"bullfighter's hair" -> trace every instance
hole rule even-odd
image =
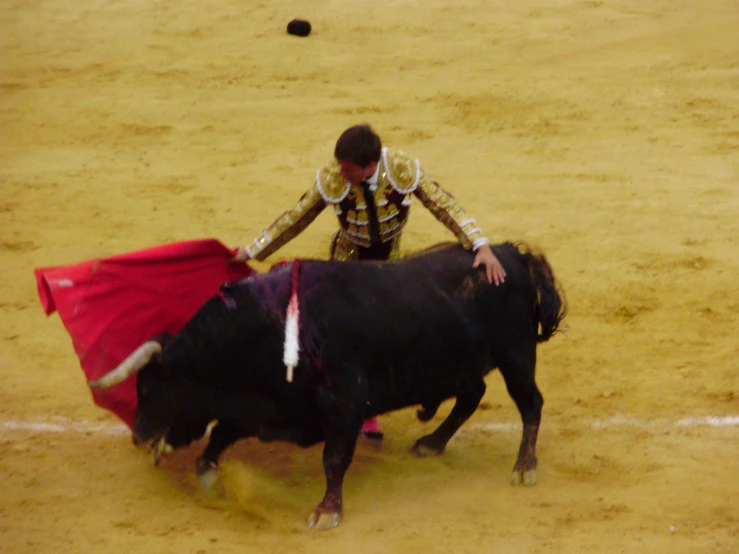
[[[362,124],[353,126],[344,131],[337,141],[335,148],[334,155],[337,160],[353,163],[364,168],[373,162],[379,162],[382,149],[381,139],[368,124]]]

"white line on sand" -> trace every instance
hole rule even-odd
[[[49,419],[27,420],[0,420],[0,429],[7,430],[23,430],[42,433],[63,433],[68,432],[80,434],[99,434],[111,436],[118,436],[130,434],[128,427],[122,423],[94,422],[58,417]],[[739,416],[709,416],[686,418],[676,420],[660,419],[655,420],[625,417],[619,414],[605,419],[587,422],[582,422],[593,429],[602,429],[619,426],[642,428],[671,427],[732,427],[739,426]],[[493,432],[507,432],[516,431],[521,428],[521,423],[490,423],[488,424],[471,424],[463,427],[459,432],[471,432],[478,430]]]
[[[115,423],[98,423],[82,420],[75,420],[57,417],[50,420],[0,420],[0,428],[11,430],[24,430],[45,433],[59,433],[70,432],[80,434],[101,434],[115,436],[130,434],[130,431],[126,425]]]
[[[650,419],[627,417],[617,414],[608,418],[600,420],[588,420],[581,422],[586,426],[596,430],[620,426],[625,427],[632,427],[645,429],[652,428],[687,427],[732,427],[739,426],[739,416],[708,416],[685,418],[676,420],[662,418]],[[502,432],[521,429],[521,423],[494,423],[492,424],[474,424],[464,427],[460,431],[486,430],[493,432]]]

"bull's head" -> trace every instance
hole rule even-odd
[[[161,362],[159,355],[162,351],[162,343],[155,341],[149,341],[141,346],[116,368],[98,380],[89,382],[90,388],[108,388],[118,384],[138,374],[136,386],[137,390],[137,404],[134,423],[134,443],[153,448],[155,462],[158,462],[160,455],[167,452],[170,446],[175,447],[183,446],[201,437],[205,432],[208,420],[196,425],[193,419],[186,416],[188,405],[188,386]]]

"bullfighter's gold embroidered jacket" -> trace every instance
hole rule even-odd
[[[481,230],[452,196],[423,173],[419,160],[411,158],[401,151],[383,148],[379,166],[379,174],[377,185],[372,192],[375,204],[380,242],[384,243],[398,238],[408,220],[413,195],[441,222],[453,233],[465,248],[474,249],[489,242]],[[371,246],[369,211],[364,198],[362,187],[352,185],[341,176],[339,164],[335,160],[317,171],[315,185],[305,193],[291,210],[284,213],[246,248],[251,258],[262,261],[300,233],[328,206],[332,206],[339,220],[340,229],[338,239],[362,248]]]

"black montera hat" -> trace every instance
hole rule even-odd
[[[294,19],[288,23],[287,28],[287,32],[290,34],[299,36],[304,37],[309,35],[311,31],[311,25],[307,20]]]

